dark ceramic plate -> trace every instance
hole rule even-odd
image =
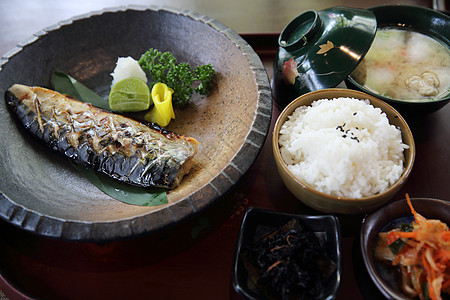
[[[244,217],[238,237],[234,255],[232,275],[233,286],[238,293],[247,299],[264,299],[265,297],[255,286],[252,281],[244,264],[241,254],[244,248],[251,245],[258,239],[257,232],[269,228],[274,230],[294,218],[298,220],[310,228],[319,238],[330,257],[336,264],[336,269],[329,279],[323,292],[323,299],[334,299],[339,289],[342,270],[341,243],[341,235],[339,221],[336,216],[328,215],[322,215],[316,216],[284,213],[251,207],[247,211]]]
[[[105,10],[73,18],[41,31],[3,56],[0,61],[0,117],[2,123],[0,137],[0,217],[7,221],[24,229],[45,236],[73,240],[86,240],[101,241],[130,237],[163,229],[202,211],[230,189],[252,165],[264,143],[270,123],[272,106],[271,92],[267,74],[260,59],[249,45],[235,32],[209,17],[191,12],[159,7],[131,6]],[[86,180],[64,159],[51,152],[46,146],[35,142],[16,120],[7,108],[3,99],[5,90],[15,83],[50,87],[50,76],[55,68],[68,73],[95,91],[106,99],[109,92],[112,71],[119,56],[131,56],[137,59],[149,48],[172,52],[177,59],[195,65],[210,63],[217,72],[216,85],[210,96],[193,98],[190,105],[184,109],[176,112],[178,118],[169,125],[169,130],[196,138],[200,143],[195,166],[179,187],[169,192],[167,205],[148,207],[128,205],[111,198],[98,190]]]
[[[392,268],[383,264],[378,262],[374,257],[374,249],[379,232],[388,231],[400,224],[406,222],[410,222],[414,220],[406,200],[400,200],[383,207],[366,217],[363,221],[360,234],[360,248],[365,266],[371,279],[382,294],[389,299],[410,299],[403,295],[396,283],[398,279]],[[412,203],[414,208],[418,213],[427,218],[438,219],[450,225],[450,202],[442,200],[425,198],[412,198]]]
[[[407,29],[419,32],[430,36],[442,42],[450,48],[450,16],[435,10],[423,7],[403,5],[383,5],[368,9],[375,14],[378,28],[384,28],[389,27]],[[431,100],[428,99],[411,101],[407,100],[398,100],[378,95],[370,90],[359,84],[349,75],[346,79],[346,84],[351,88],[360,90],[379,98],[391,105],[402,113],[421,115],[433,112],[445,106],[450,100],[450,94],[448,91],[441,99]]]

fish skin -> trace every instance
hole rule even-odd
[[[154,124],[147,125],[115,113],[108,112],[63,94],[41,87],[32,87],[14,83],[5,93],[5,101],[28,131],[43,141],[53,150],[63,154],[79,164],[90,167],[97,171],[129,184],[142,187],[162,187],[171,189],[178,186],[184,175],[188,173],[193,162],[193,158],[197,151],[198,143],[194,138],[179,135],[164,129]]]

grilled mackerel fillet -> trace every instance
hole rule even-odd
[[[47,143],[52,149],[61,153],[72,159],[77,163],[87,166],[121,181],[137,186],[146,187],[155,186],[159,187],[172,188],[176,187],[192,165],[192,159],[196,153],[198,142],[193,138],[175,134],[155,125],[153,128],[139,122],[123,116],[105,111],[67,96],[45,88],[15,84],[5,92],[5,100],[9,106],[16,114],[27,130]]]

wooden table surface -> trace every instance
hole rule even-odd
[[[56,299],[241,299],[231,285],[232,260],[237,236],[243,215],[248,207],[255,206],[281,211],[309,214],[321,214],[301,204],[287,190],[278,176],[271,149],[272,127],[281,110],[274,103],[271,127],[265,144],[255,163],[241,181],[217,203],[200,215],[172,229],[152,235],[124,241],[118,241],[102,244],[67,242],[39,237],[16,228],[4,221],[0,221],[0,299],[24,299],[29,298]],[[275,39],[277,35],[291,19],[306,10],[319,10],[334,6],[348,6],[365,8],[395,1],[349,1],[299,1],[255,0],[245,1],[195,0],[189,1],[172,0],[165,1],[164,5],[188,9],[211,16],[244,36],[260,56],[270,76],[272,63],[276,49]],[[417,149],[417,157],[410,179],[394,200],[402,199],[406,191],[413,197],[425,197],[450,200],[449,172],[450,162],[447,149],[450,139],[450,104],[443,109],[421,118],[406,118],[413,132]],[[70,2],[63,1],[2,0],[0,24],[0,55],[41,29],[77,15],[104,8],[132,4],[146,5],[153,4],[159,5],[161,1],[137,1],[103,0],[94,2],[83,0]],[[377,295],[366,276],[364,268],[360,261],[357,237],[363,215],[339,216],[343,237],[344,268],[341,288],[337,299],[377,299]],[[394,2],[430,7],[434,7],[431,1],[410,1]],[[445,1],[435,1],[441,8],[445,9]]]

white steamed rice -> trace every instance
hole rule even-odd
[[[330,195],[352,198],[360,198],[377,194],[386,190],[400,178],[404,169],[403,163],[404,159],[403,151],[409,147],[402,142],[401,131],[393,125],[390,125],[386,115],[378,108],[373,107],[368,100],[362,100],[351,98],[336,98],[331,100],[325,99],[314,101],[311,106],[302,106],[296,109],[281,127],[279,141],[281,155],[289,170],[299,179],[303,181],[313,188]]]

